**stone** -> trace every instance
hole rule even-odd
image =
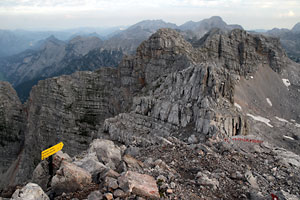
[[[27,185],[20,189],[17,189],[13,194],[11,200],[50,200],[49,198],[44,192],[41,188],[41,187],[34,183],[28,183]]]
[[[105,193],[104,196],[106,200],[112,200],[113,198],[113,194],[111,193]]]
[[[106,177],[105,180],[104,185],[108,187],[109,188],[113,189],[114,190],[118,188],[119,187],[117,179],[110,177]]]
[[[252,172],[248,170],[245,174],[245,176],[246,180],[250,183],[251,187],[255,189],[259,189],[259,186],[258,186],[256,178],[253,176]]]
[[[167,182],[167,178],[165,176],[161,175],[160,175],[155,179],[158,181]]]
[[[171,189],[175,189],[176,185],[174,182],[171,182],[170,185]]]
[[[149,168],[153,168],[155,165],[153,159],[154,158],[147,158],[144,162],[144,166]]]
[[[49,161],[45,160],[41,162],[37,165],[37,166],[33,172],[32,178],[32,182],[37,184],[45,191],[46,191],[48,183],[50,179],[49,168],[48,162]]]
[[[63,152],[63,151],[59,151],[53,155],[53,161],[54,169],[59,169],[62,161],[72,162],[72,158],[66,153]]]
[[[103,181],[105,177],[108,177],[117,178],[121,175],[119,173],[111,169],[106,169],[105,171],[100,174],[99,178],[100,180],[103,179]]]
[[[60,168],[56,173],[56,175],[52,178],[51,183],[51,190],[57,195],[61,194],[64,192],[74,192],[78,190],[82,190],[85,187],[92,182],[91,175],[90,173],[83,169],[71,163],[65,162],[67,161],[62,161],[61,167]]]
[[[89,194],[87,199],[90,200],[102,200],[103,198],[103,194],[99,191],[94,191]]]
[[[168,189],[165,191],[169,194],[172,194],[173,192],[173,190],[172,189]]]
[[[275,156],[281,163],[286,165],[287,167],[290,164],[294,166],[299,168],[300,166],[300,156],[290,151],[286,150],[282,148],[277,148],[273,150],[277,155]]]
[[[208,172],[203,172],[205,173],[199,172],[198,172],[196,177],[198,178],[197,181],[197,183],[204,186],[208,186],[213,189],[215,190],[219,187],[219,183],[217,179],[215,178],[209,178]]]
[[[159,199],[160,197],[155,179],[152,177],[148,175],[144,174],[140,174],[136,172],[128,171],[124,173],[118,179],[119,185],[121,189],[127,193],[132,193],[137,195],[151,199]]]
[[[140,148],[135,146],[130,146],[126,149],[125,154],[131,155],[130,156],[134,157],[138,155],[139,155],[140,151]]]
[[[124,192],[124,191],[120,189],[116,189],[118,190],[115,190],[113,194],[115,196],[113,197],[125,198],[127,196]]]
[[[127,167],[131,167],[135,168],[140,169],[144,167],[144,164],[142,162],[127,154],[123,156],[123,158],[124,162],[129,166]]]
[[[112,142],[113,141],[101,139],[95,139],[90,145],[90,149],[89,147],[88,153],[92,153],[95,152],[99,161],[104,163],[107,167],[109,167],[114,170],[116,169],[116,165],[117,167],[120,163],[122,159],[121,156],[121,149]]]
[[[93,153],[92,153],[85,155],[82,159],[78,159],[73,162],[73,164],[77,165],[77,166],[82,168],[89,172],[93,177],[100,173],[101,173],[107,169],[107,168],[103,163],[99,162],[98,158],[97,157],[95,152]]]
[[[197,137],[193,134],[194,135],[191,135],[188,139],[189,144],[196,144],[198,141]]]
[[[297,196],[289,193],[285,191],[281,190],[280,192],[282,193],[283,197],[287,200],[299,200],[300,196]]]

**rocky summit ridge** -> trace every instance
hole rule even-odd
[[[125,57],[117,68],[102,68],[94,72],[77,72],[71,75],[52,78],[41,81],[33,89],[27,102],[21,105],[10,85],[5,83],[2,90],[8,91],[0,101],[12,106],[10,116],[4,112],[7,107],[1,107],[1,118],[14,123],[14,132],[9,135],[18,135],[15,142],[8,138],[3,138],[3,148],[11,148],[12,141],[18,144],[6,163],[11,164],[3,166],[2,187],[13,186],[27,182],[39,170],[45,170],[46,161],[40,162],[40,152],[48,147],[61,141],[65,143],[64,151],[73,157],[57,164],[57,170],[50,182],[46,177],[46,184],[38,183],[49,194],[62,198],[63,188],[74,182],[71,189],[66,187],[64,192],[74,192],[83,190],[83,185],[88,185],[91,190],[98,190],[92,195],[104,196],[107,200],[113,196],[120,199],[131,196],[151,198],[210,199],[257,199],[262,198],[272,192],[281,195],[300,196],[300,183],[295,179],[299,174],[299,138],[300,110],[292,105],[300,99],[299,65],[289,60],[281,47],[278,39],[253,34],[237,29],[227,32],[215,28],[200,38],[187,42],[180,33],[171,29],[160,29],[138,47],[135,55]],[[154,184],[138,188],[137,176]],[[236,142],[232,138],[243,138],[249,143]],[[260,145],[249,142],[259,139],[265,142]],[[291,181],[290,186],[284,186],[284,179]],[[288,135],[284,135],[289,139],[283,139],[283,131],[288,129]],[[96,170],[85,162],[98,166]],[[6,135],[10,133],[1,130],[1,135]],[[70,176],[76,172],[81,176],[77,177]],[[295,112],[286,112],[287,106]],[[11,117],[17,111],[19,118]],[[94,184],[100,184],[100,190],[96,189]],[[230,144],[223,140],[230,137]],[[2,155],[1,160],[6,159],[7,155]],[[230,170],[234,168],[238,169],[236,173]],[[39,172],[36,176],[43,180]],[[133,186],[126,189],[125,184]],[[269,109],[262,110],[267,104]],[[226,188],[230,185],[236,189]],[[255,99],[264,98],[260,102]],[[152,162],[146,158],[153,158]],[[281,94],[286,95],[280,99]],[[26,185],[31,188],[36,186]]]

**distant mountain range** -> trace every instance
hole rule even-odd
[[[2,75],[2,79],[9,81],[16,89],[21,100],[25,101],[27,98],[32,86],[36,84],[40,80],[55,76],[66,74],[70,74],[76,71],[83,71],[87,70],[92,71],[103,66],[116,66],[123,57],[122,51],[116,50],[108,50],[101,48],[103,41],[96,37],[86,37],[78,36],[67,42],[59,40],[53,36],[51,36],[42,42],[37,50],[27,50],[17,55],[2,59],[0,66],[0,71]]]
[[[286,51],[290,59],[294,60],[296,62],[300,62],[300,22],[299,21],[291,30],[287,29],[281,29],[275,28],[266,32],[265,34],[268,35],[280,38],[280,41],[283,47]]]
[[[92,28],[88,27],[78,28],[61,31],[37,31],[15,30],[0,30],[0,58],[9,56],[20,53],[28,49],[35,49],[41,41],[39,40],[44,40],[52,35],[56,37],[57,39],[65,41],[69,40],[77,36],[96,36],[102,39],[106,39],[112,35],[116,34],[120,31],[127,27],[123,26],[118,26],[120,27],[98,28]]]
[[[230,25],[223,21],[221,17],[215,16],[197,22],[191,21],[187,22],[180,26],[160,20],[145,20],[131,26],[123,30],[124,27],[106,28],[84,28],[74,29],[63,32],[52,32],[8,31],[0,30],[0,57],[7,56],[4,58],[0,59],[0,80],[8,80],[15,88],[22,101],[26,100],[32,87],[40,80],[55,76],[66,74],[70,74],[76,71],[94,70],[104,66],[117,66],[124,54],[133,55],[140,44],[147,39],[160,28],[170,28],[175,29],[182,34],[187,41],[193,42],[197,41],[212,29],[216,28],[226,32],[236,29],[244,29],[239,25]],[[289,57],[298,63],[300,60],[300,40],[300,22],[292,30],[284,29],[275,29],[268,31],[262,31],[264,34],[279,38]]]

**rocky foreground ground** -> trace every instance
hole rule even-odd
[[[167,138],[164,144],[142,148],[131,146],[127,148],[123,145],[118,145],[109,140],[99,139],[94,140],[87,151],[75,157],[71,158],[66,154],[60,151],[54,157],[54,168],[55,172],[51,177],[47,160],[41,162],[34,171],[31,183],[16,190],[12,196],[12,200],[29,199],[54,199],[58,200],[67,199],[86,199],[90,200],[107,199],[199,199],[207,200],[212,199],[236,199],[271,200],[273,194],[281,200],[298,200],[300,193],[300,156],[280,148],[275,148],[265,141],[257,143],[251,136],[243,137],[237,136],[227,140],[215,138],[202,144],[198,143],[191,136],[188,142],[183,142],[173,137]]]

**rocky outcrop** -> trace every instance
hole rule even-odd
[[[196,66],[192,66],[184,70],[173,73],[166,77],[158,79],[152,86],[156,89],[150,91],[148,96],[134,98],[132,112],[119,114],[117,117],[105,120],[104,131],[110,134],[111,138],[127,144],[147,145],[161,141],[163,137],[167,137],[176,132],[189,132],[190,135],[195,132],[197,136],[203,139],[207,137],[213,137],[225,135],[231,136],[236,135],[247,134],[248,129],[246,117],[233,108],[229,100],[225,98],[228,91],[224,92],[223,85],[230,84],[224,77],[219,76],[217,66],[213,64],[203,64]],[[233,95],[233,90],[230,94]]]
[[[24,113],[22,109],[22,105],[15,91],[9,83],[5,82],[0,82],[0,175],[6,171],[12,163],[14,161],[15,161],[21,151],[24,141],[24,123],[25,125],[24,117]]]

